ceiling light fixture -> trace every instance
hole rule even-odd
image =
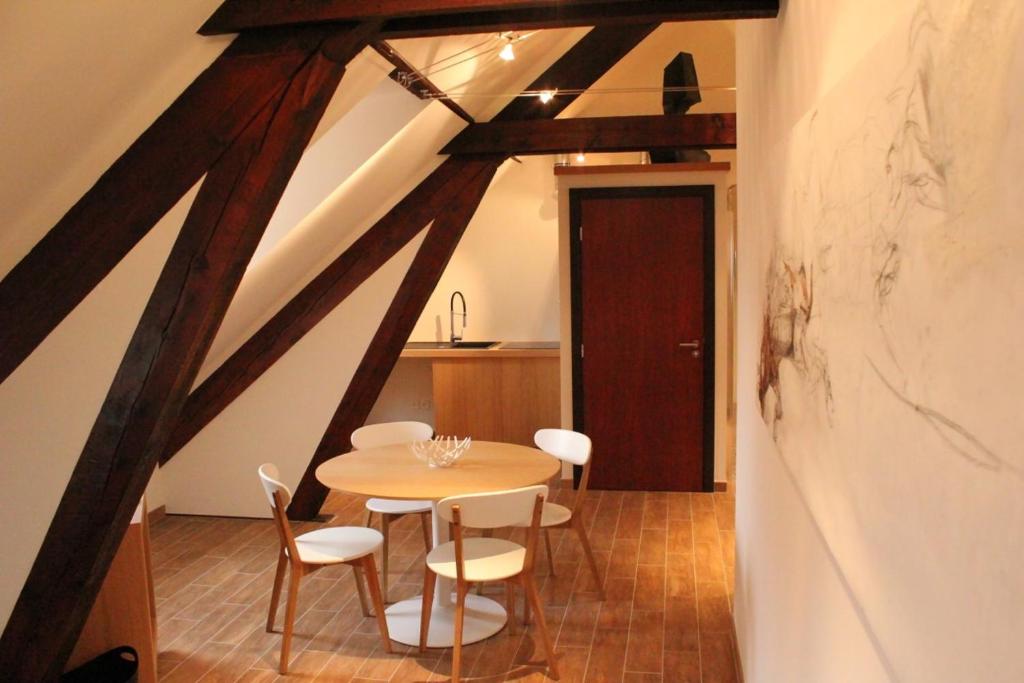
[[[540,102],[546,104],[550,102],[553,98],[555,94],[555,91],[547,90],[543,90],[538,95]]]
[[[584,152],[580,151],[576,156],[576,161],[579,163],[585,163],[586,159]]]
[[[515,54],[513,44],[519,41],[521,38],[519,34],[514,32],[508,32],[499,34],[499,38],[506,41],[506,43],[500,51],[498,56],[505,61],[511,61],[515,59]]]

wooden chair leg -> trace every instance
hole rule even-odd
[[[381,582],[383,587],[383,598],[385,602],[390,602],[389,597],[389,532],[392,516],[383,512],[381,515],[381,529],[383,537]]]
[[[293,564],[290,573],[290,577],[280,658],[279,669],[280,674],[286,674],[289,662],[291,641],[293,632],[299,586],[302,574]]]
[[[581,521],[574,521],[573,525],[577,533],[596,585],[600,600],[604,602],[605,598],[602,579],[591,547],[585,530]]]
[[[467,583],[457,583],[457,594],[455,618],[455,626],[453,650],[452,665],[452,683],[459,683],[460,679],[461,660],[466,596],[470,587]]]
[[[553,560],[553,554],[551,546],[550,534],[548,529],[544,529],[543,532],[550,576],[555,576],[555,570]]]
[[[280,552],[272,592],[266,627],[266,632],[273,632],[273,629],[279,604],[282,586],[287,565],[287,557],[283,547]]]
[[[366,527],[372,527],[372,522],[373,512],[370,510],[368,510],[367,513]]]
[[[505,581],[507,621],[508,629],[508,635],[512,636],[515,632],[515,623],[516,619],[515,608],[515,601],[514,582],[510,580]]]
[[[492,538],[494,534],[494,529],[486,528],[481,531],[481,537],[486,538]],[[476,584],[476,594],[482,596],[485,582],[482,581]]]
[[[355,582],[362,613],[364,617],[370,616],[365,587],[362,579],[360,575],[363,570],[361,566],[353,563],[353,575]]]
[[[436,582],[436,575],[425,565],[423,594],[421,612],[420,642],[419,646],[420,652],[425,652],[427,647],[433,600]]]
[[[386,618],[383,598],[379,581],[378,583],[376,568],[373,555],[369,554],[363,558],[364,569],[369,587],[369,591],[374,605],[374,610],[380,633],[383,640],[385,653],[392,653],[392,648]]]
[[[528,601],[531,602],[535,613],[537,626],[545,649],[548,666],[551,677],[557,680],[559,676],[557,662],[553,645],[547,626],[544,611],[536,585],[532,576],[522,573],[524,590],[527,594]]]
[[[420,517],[421,528],[424,541],[425,550],[428,554],[432,548],[432,538],[430,526],[430,513],[420,513],[419,517]]]

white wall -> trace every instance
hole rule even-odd
[[[218,0],[190,0],[153,6],[126,0],[112,0],[98,3],[4,2],[0,10],[0,109],[4,112],[0,138],[5,163],[0,164],[0,276],[10,270],[100,175],[177,96],[230,43],[231,37],[204,38],[194,31],[220,4]]]
[[[249,387],[160,470],[160,478],[169,513],[269,517],[269,508],[256,476],[257,466],[268,461],[278,465],[283,481],[294,490],[318,444],[422,240],[422,233],[381,268]]]
[[[449,307],[452,291],[459,290],[465,295],[468,311],[465,340],[555,340],[559,339],[557,286],[558,252],[557,200],[551,157],[522,157],[522,163],[507,161],[501,166],[411,335],[412,340],[441,340],[450,337]]]
[[[1019,120],[1024,54],[1019,6],[1011,0],[843,0],[830,3],[785,3],[778,21],[740,22],[737,29],[739,108],[739,316],[736,623],[746,681],[767,682],[1022,680],[1024,672],[1018,637],[1024,627],[1024,592],[1016,575],[1024,557],[1019,531],[1024,515],[1018,410],[1023,360],[1016,342],[1024,309],[1019,263],[1024,251],[1019,222],[1024,203],[1018,188],[1024,137]],[[812,312],[797,342],[803,355],[781,363],[781,418],[768,409],[768,429],[757,392],[768,285],[780,259],[814,268]],[[899,245],[899,271],[886,270],[879,242]],[[874,287],[886,272],[893,287]]]
[[[349,98],[349,109],[342,115],[324,119],[321,124],[322,132],[306,149],[271,219],[249,267],[271,252],[280,240],[427,106],[427,102],[418,99],[386,76],[394,67],[372,50],[367,49],[360,53],[358,59],[349,65],[327,113],[338,108],[337,100]]]
[[[201,382],[279,309],[442,162],[444,158],[436,152],[466,124],[437,101],[418,114],[354,173],[348,177],[279,241],[272,250],[248,269],[232,302],[197,379],[197,384]]]

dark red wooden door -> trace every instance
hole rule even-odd
[[[706,423],[711,369],[704,354],[711,354],[710,311],[710,244],[706,211],[714,211],[707,191],[687,195],[684,187],[661,190],[611,191],[613,196],[584,194],[576,207],[583,233],[577,249],[577,333],[583,349],[577,349],[577,389],[582,391],[583,429],[593,439],[594,453],[590,483],[594,488],[691,491],[703,491],[710,481],[704,460],[711,441]]]

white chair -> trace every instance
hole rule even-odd
[[[561,429],[540,429],[535,434],[535,443],[542,450],[565,462],[584,467],[575,499],[573,509],[550,502],[545,503],[540,525],[544,532],[549,571],[553,576],[554,570],[549,533],[552,528],[573,528],[578,536],[591,571],[601,600],[604,600],[603,583],[586,532],[581,514],[584,501],[586,496],[591,464],[592,444],[590,438],[579,432]]]
[[[373,554],[382,545],[383,539],[378,531],[361,527],[329,527],[319,529],[294,537],[284,511],[291,498],[291,491],[279,481],[278,467],[268,463],[259,466],[259,474],[263,487],[270,502],[280,542],[280,551],[266,626],[268,632],[273,632],[286,566],[291,567],[279,669],[281,674],[287,674],[291,641],[294,624],[299,585],[301,578],[325,566],[345,563],[352,566],[363,614],[369,616],[366,600],[366,593],[359,572],[365,573],[385,651],[392,651]]]
[[[557,679],[558,671],[553,646],[544,616],[544,612],[533,574],[533,566],[540,520],[549,488],[543,484],[509,491],[459,496],[442,499],[437,505],[437,515],[453,525],[454,540],[440,545],[430,551],[426,559],[420,637],[420,650],[425,651],[428,638],[432,604],[437,574],[456,581],[456,605],[452,676],[453,683],[459,681],[466,596],[472,583],[505,581],[509,634],[515,629],[514,587],[517,583],[523,588],[527,601],[532,604],[551,675]],[[489,537],[464,538],[463,527],[491,530],[495,528],[520,525],[528,527],[526,547],[505,539]]]
[[[384,598],[385,602],[389,602],[389,529],[390,523],[407,514],[419,514],[426,552],[430,552],[431,544],[430,519],[431,507],[429,501],[396,500],[371,498],[365,503],[368,512],[366,526],[371,526],[374,512],[380,514],[383,539],[382,564],[381,572]],[[355,430],[351,436],[352,447],[359,450],[429,439],[433,436],[433,428],[425,423],[410,421],[370,424]]]

